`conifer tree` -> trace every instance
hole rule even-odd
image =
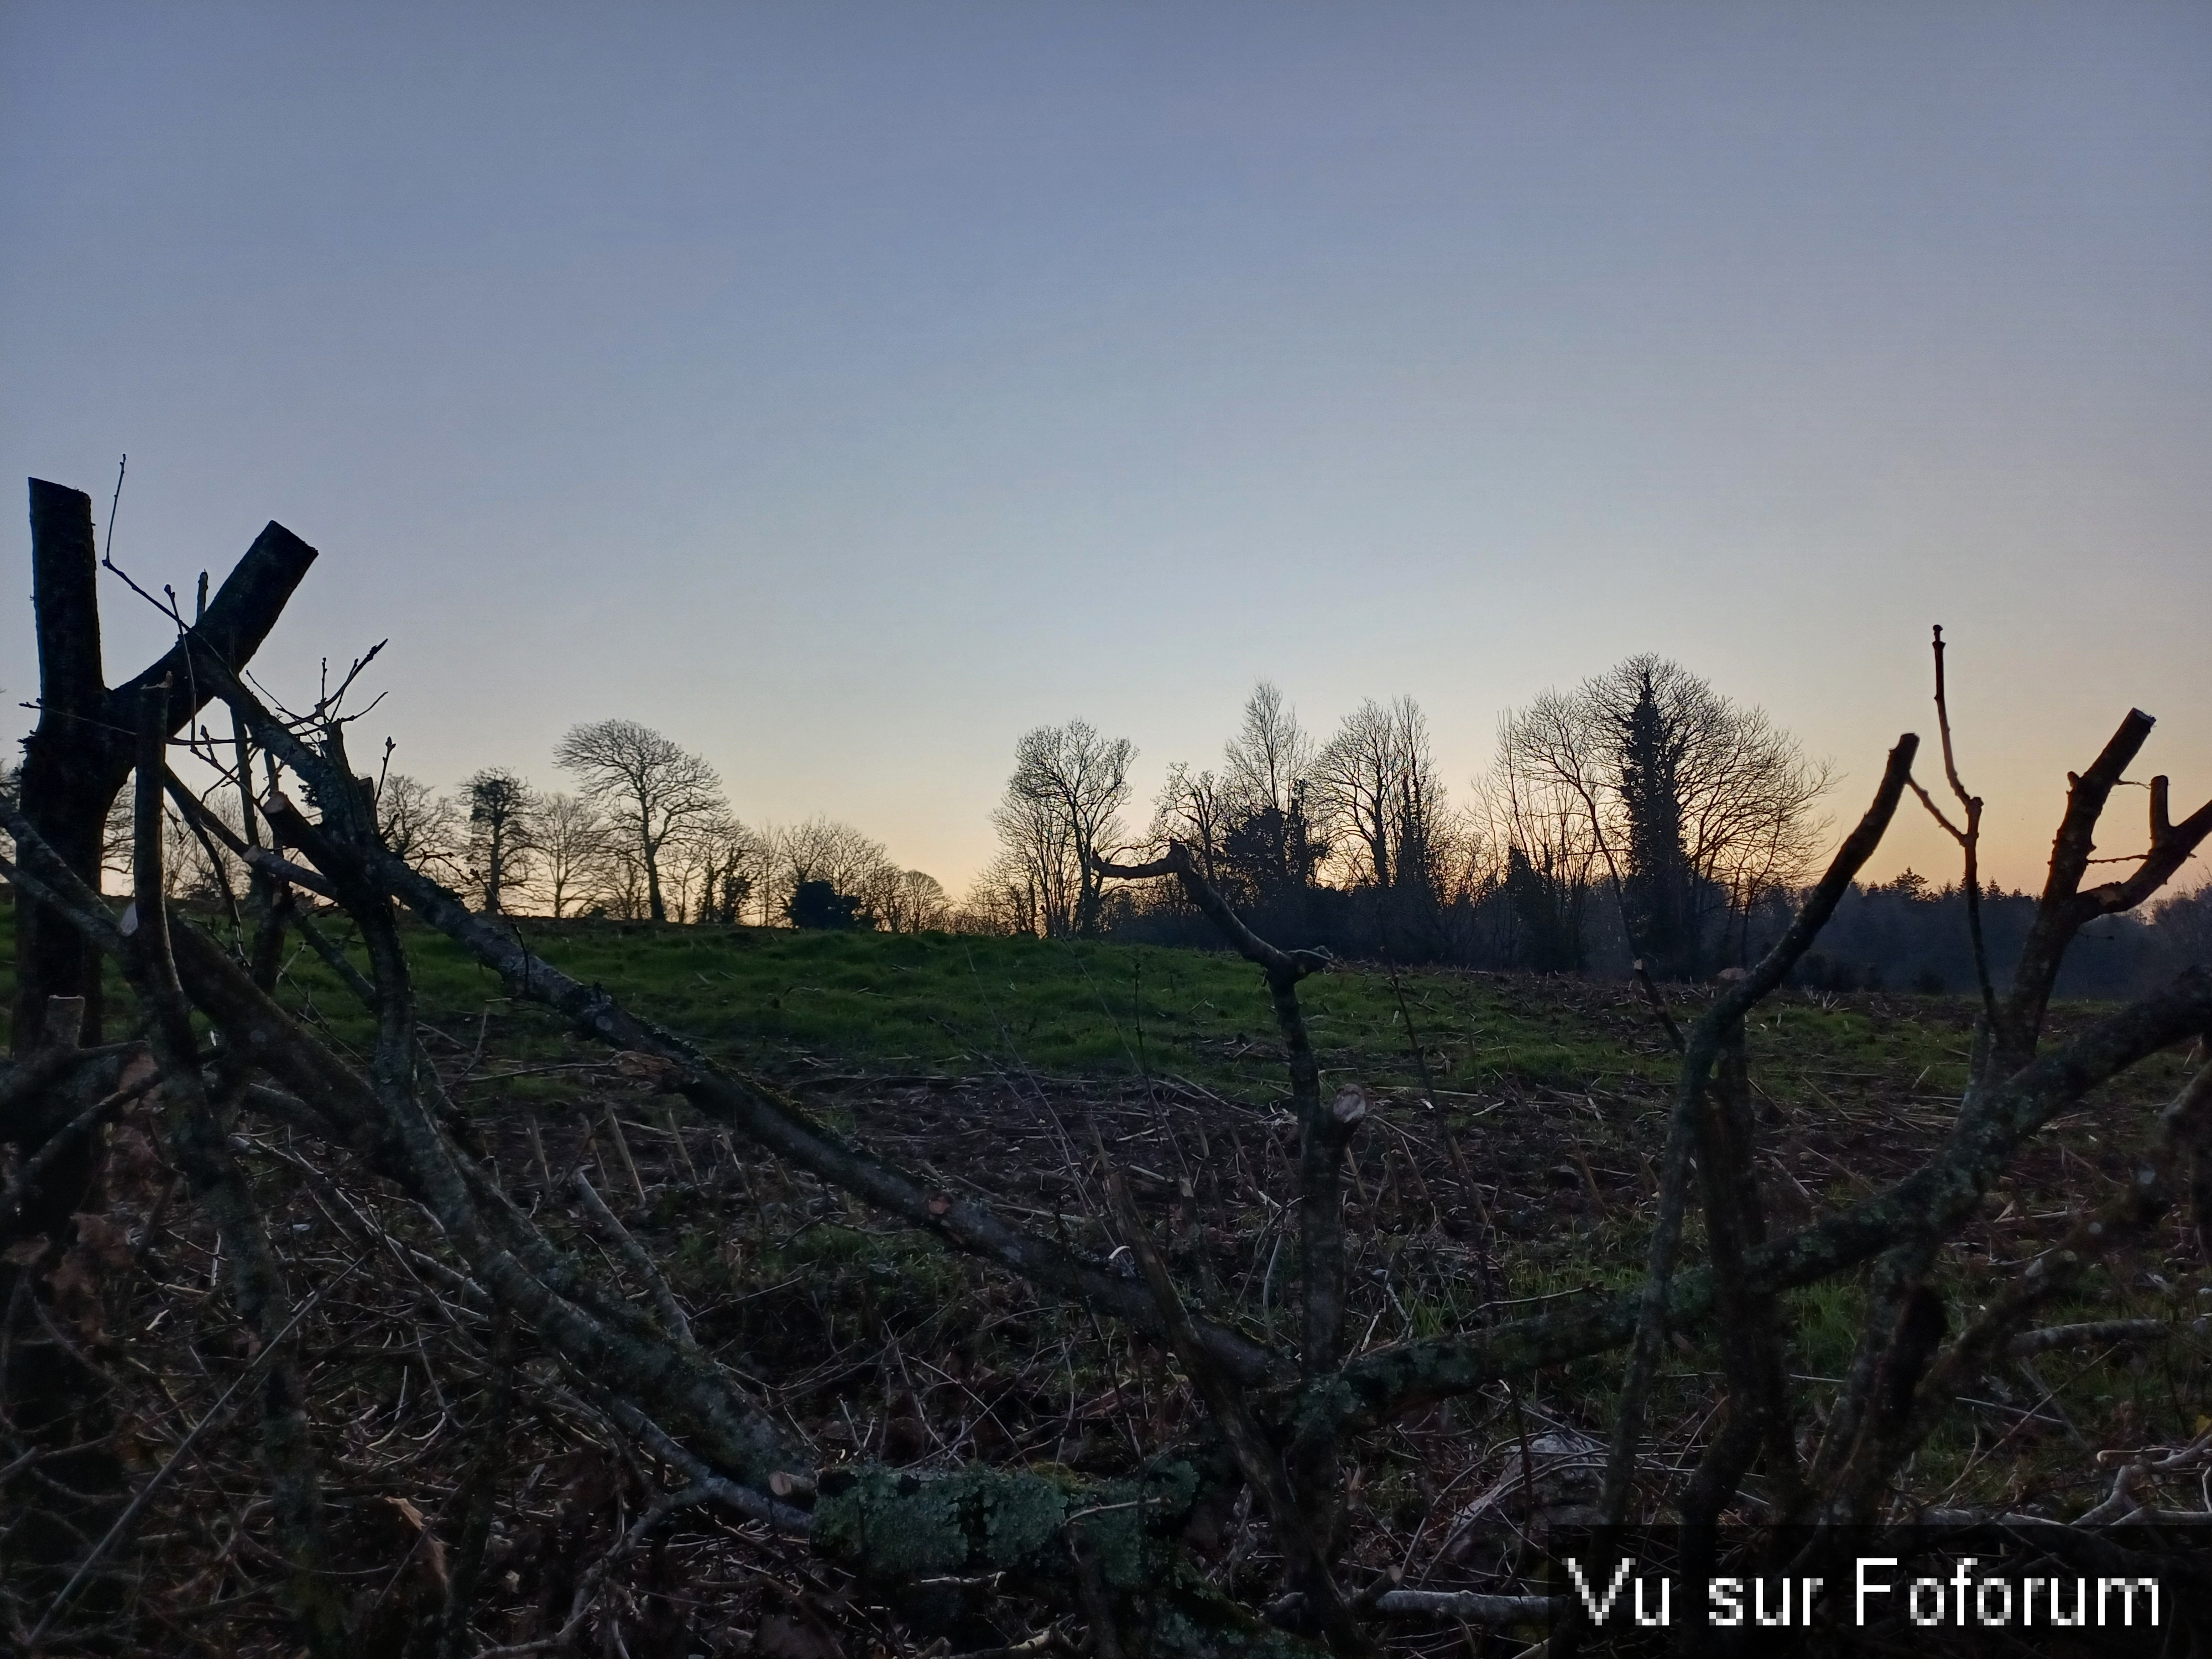
[[[1619,792],[1628,832],[1624,908],[1633,945],[1653,972],[1663,977],[1689,979],[1698,975],[1698,955],[1691,869],[1684,839],[1680,766],[1683,736],[1664,715],[1655,693],[1652,673],[1645,668],[1637,698],[1620,723]]]

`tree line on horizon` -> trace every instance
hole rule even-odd
[[[1501,715],[1495,757],[1463,805],[1453,802],[1433,761],[1425,714],[1413,698],[1364,702],[1324,740],[1307,732],[1273,683],[1257,684],[1216,769],[1173,764],[1143,830],[1125,823],[1134,746],[1079,720],[1025,732],[995,818],[1001,848],[964,906],[968,924],[996,932],[1207,945],[1213,930],[1172,878],[1109,886],[1096,872],[1099,861],[1183,843],[1208,881],[1270,939],[1354,957],[1496,970],[1622,975],[1639,966],[1656,979],[1698,981],[1754,962],[1793,920],[1831,826],[1817,811],[1832,774],[1761,709],[1735,702],[1679,663],[1647,653]],[[1909,870],[1890,883],[1851,884],[1822,950],[1800,966],[1798,982],[1817,989],[1965,990],[1973,979],[1964,884],[1937,884]],[[2142,916],[2114,915],[2087,929],[2060,986],[2064,995],[2123,995],[2212,947],[2212,890],[2201,886]],[[1977,883],[1994,971],[2008,971],[2025,938],[2034,900]]]
[[[1765,895],[1801,880],[1826,824],[1811,815],[1830,775],[1761,711],[1735,704],[1678,664],[1648,653],[1501,717],[1496,758],[1464,807],[1453,802],[1434,761],[1425,710],[1410,696],[1362,702],[1325,740],[1310,734],[1273,683],[1255,687],[1217,770],[1174,764],[1141,835],[1123,826],[1133,747],[1078,721],[1025,733],[996,821],[1002,848],[969,903],[1009,931],[1074,936],[1144,927],[1182,914],[1172,883],[1105,891],[1089,872],[1099,857],[1183,842],[1215,887],[1291,939],[1409,960],[1499,960],[1548,972],[1592,967],[1596,906],[1609,897],[1617,929],[1657,976],[1696,979],[1721,965]],[[1482,910],[1505,937],[1477,941],[1468,934],[1472,915]]]
[[[818,816],[797,824],[755,828],[737,817],[712,763],[636,720],[611,719],[574,726],[555,747],[555,764],[575,781],[574,791],[544,790],[507,767],[482,768],[447,794],[387,765],[371,783],[379,832],[386,847],[421,872],[456,887],[482,913],[568,919],[590,916],[673,923],[881,928],[907,933],[947,927],[954,910],[940,884],[927,872],[899,867],[880,843],[849,824]],[[172,897],[220,904],[244,887],[244,869],[234,851],[201,836],[172,811],[166,828]],[[112,814],[104,865],[112,873],[126,873],[131,854],[128,816],[120,805]],[[243,817],[234,791],[217,789],[203,804],[235,830]]]
[[[1832,775],[1762,710],[1735,702],[1679,663],[1648,653],[1501,715],[1493,762],[1462,805],[1437,773],[1425,710],[1410,696],[1362,702],[1325,740],[1310,733],[1273,682],[1257,684],[1216,769],[1173,763],[1141,829],[1128,822],[1135,745],[1079,720],[1026,731],[993,820],[1000,851],[958,903],[928,872],[902,867],[865,831],[825,817],[757,829],[738,817],[711,763],[641,722],[616,717],[573,726],[552,754],[574,788],[544,790],[510,768],[483,768],[447,794],[387,765],[374,786],[380,828],[390,849],[490,913],[708,925],[949,932],[1210,945],[1212,933],[1175,881],[1112,882],[1100,866],[1184,843],[1213,886],[1274,937],[1355,957],[1498,970],[1619,974],[1639,965],[1657,980],[1698,981],[1752,960],[1787,927],[1829,823],[1816,810]],[[1827,949],[1801,966],[1800,981],[1817,988],[1954,991],[1971,977],[1963,888],[1907,872],[1889,884],[1855,884],[1839,908]],[[2212,941],[2212,890],[2201,885],[2143,917],[2112,918],[2069,967],[2070,994],[2116,994]],[[234,854],[174,819],[169,865],[177,896],[218,902],[244,882]],[[1978,887],[1998,963],[2016,948],[2032,900],[1985,883]],[[116,869],[128,863],[129,828],[118,819],[109,836]],[[240,804],[218,792],[209,806],[234,823]]]

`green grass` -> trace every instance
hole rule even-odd
[[[1030,1069],[1061,1076],[1179,1075],[1243,1099],[1273,1097],[1283,1088],[1280,1044],[1259,971],[1228,954],[1089,942],[521,921],[514,924],[529,946],[571,975],[611,988],[635,1010],[744,1063],[775,1066],[814,1060],[872,1071],[962,1074]],[[1309,980],[1300,989],[1309,1029],[1323,1067],[1389,1090],[1419,1083],[1398,993],[1401,988],[1437,1090],[1475,1094],[1509,1086],[1635,1094],[1667,1086],[1674,1066],[1648,1015],[1622,986],[1407,969],[1398,988],[1375,969],[1352,966]],[[1965,1034],[1953,1023],[1796,1001],[1765,1010],[1753,1036],[1753,1050],[1787,1051],[1791,1066],[1767,1081],[1777,1099],[1801,1103],[1864,1074],[1921,1073],[1917,1093],[1954,1093],[1964,1079]],[[422,1018],[464,1042],[488,1006],[497,1018],[500,1056],[508,1064],[562,1057],[574,1042],[549,1021],[506,1002],[498,980],[439,934],[409,927]],[[368,1019],[318,958],[295,947],[279,989],[282,1000],[350,1047],[368,1042]],[[0,907],[0,977],[13,994],[13,908]],[[111,1004],[127,1024],[130,997],[110,967]],[[1705,994],[1692,991],[1680,1012],[1688,1018]],[[1938,1014],[1942,1000],[1916,999]]]
[[[1279,1037],[1258,970],[1227,955],[1142,946],[953,936],[815,933],[522,920],[515,923],[529,946],[571,975],[611,987],[635,1010],[738,1059],[777,1065],[811,1057],[878,1070],[957,1073],[1029,1068],[1059,1075],[1176,1074],[1249,1095],[1279,1092],[1282,1073]],[[1544,1008],[1481,977],[1409,971],[1403,981],[1407,1001],[1439,1086],[1465,1088],[1498,1077],[1570,1088],[1664,1071],[1649,1033],[1597,1030],[1568,1007]],[[1397,998],[1385,976],[1350,969],[1307,981],[1301,998],[1323,1065],[1389,1087],[1417,1080]],[[409,943],[422,1018],[444,1029],[507,1007],[498,980],[439,934],[410,927]],[[350,1045],[367,1042],[370,1023],[324,964],[301,949],[289,960],[279,996]],[[532,1042],[510,1029],[499,1046],[507,1060],[549,1052],[550,1030]],[[130,994],[110,968],[110,1004],[127,1024]],[[12,945],[13,911],[0,909],[0,939]],[[12,984],[13,949],[0,970]],[[325,924],[349,942],[349,924]]]
[[[1243,1094],[1279,1092],[1282,1073],[1278,1034],[1258,971],[1229,956],[1151,947],[1018,939],[600,926],[525,929],[534,945],[568,972],[618,988],[638,1011],[726,1050],[769,1062],[812,1055],[881,1069],[959,1073],[1024,1067],[1060,1075],[1176,1074]],[[1408,977],[1408,1004],[1433,1067],[1462,1081],[1485,1072],[1577,1086],[1645,1064],[1646,1057],[1566,1015],[1536,1016],[1474,979],[1423,974]],[[1389,1085],[1414,1081],[1411,1050],[1389,982],[1370,973],[1345,972],[1309,981],[1301,996],[1322,1065]],[[422,951],[426,994],[445,991],[449,953],[441,943]]]

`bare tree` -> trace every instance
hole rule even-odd
[[[1498,757],[1479,791],[1492,842],[1505,849],[1503,878],[1516,938],[1516,958],[1539,971],[1575,971],[1584,967],[1584,913],[1589,895],[1601,872],[1599,841],[1590,799],[1577,786],[1583,772],[1571,724],[1557,719],[1563,701],[1553,696],[1501,721]]]
[[[1224,781],[1231,797],[1245,810],[1265,808],[1288,812],[1300,787],[1311,782],[1316,756],[1315,745],[1273,682],[1261,680],[1245,703],[1239,730],[1224,748]]]
[[[671,844],[679,919],[691,921],[735,924],[763,884],[769,849],[763,838],[726,810],[702,817]]]
[[[1236,806],[1228,786],[1211,770],[1194,773],[1186,763],[1172,763],[1156,804],[1150,839],[1155,850],[1164,855],[1170,843],[1188,846],[1208,882],[1221,885],[1228,837],[1235,825]]]
[[[244,837],[243,809],[233,792],[220,787],[210,799],[202,801],[202,810],[216,817],[230,833],[225,837],[198,831],[173,810],[166,817],[164,863],[175,872],[169,879],[173,895],[202,902],[231,905],[246,890],[250,877],[248,867],[228,843]]]
[[[1529,824],[1540,817],[1563,837],[1562,810],[1579,805],[1590,845],[1607,868],[1634,951],[1674,973],[1694,973],[1703,958],[1715,914],[1741,919],[1762,891],[1802,878],[1825,825],[1809,810],[1831,781],[1827,767],[1807,759],[1796,740],[1758,708],[1739,706],[1677,663],[1648,653],[1626,660],[1565,696],[1550,692],[1502,721],[1499,769],[1529,809]]]
[[[172,811],[162,820],[164,896],[171,899],[215,900],[242,885],[243,866],[239,860],[219,844],[210,855],[182,818]],[[102,843],[101,876],[115,878],[127,892],[133,875],[136,824],[135,802],[131,790],[125,790],[110,810]],[[234,802],[220,800],[204,809],[216,813],[235,831],[240,812]]]
[[[562,738],[555,751],[556,764],[578,776],[582,793],[607,810],[616,822],[643,882],[646,907],[652,921],[668,919],[662,884],[661,856],[670,840],[723,808],[719,775],[705,760],[685,750],[658,732],[631,720],[611,719],[574,726]]]
[[[571,905],[587,904],[603,895],[609,874],[611,827],[605,813],[591,800],[557,791],[544,795],[538,807],[536,839],[540,884],[555,919],[564,917]]]
[[[888,932],[911,933],[946,929],[951,920],[951,907],[945,889],[936,878],[917,869],[897,872],[878,917]]]
[[[1027,860],[1004,848],[977,877],[950,921],[953,931],[987,936],[1033,936],[1043,931],[1043,908],[1036,874]]]
[[[645,866],[637,847],[617,828],[611,836],[607,850],[605,882],[599,899],[609,915],[623,921],[649,920],[651,912]]]
[[[825,883],[839,896],[856,901],[855,912],[880,920],[901,876],[882,844],[849,824],[818,817],[775,831],[768,859],[773,872],[765,900],[775,915],[784,915],[799,887],[808,883]]]
[[[1072,931],[1077,877],[1066,825],[1045,801],[1018,796],[1011,788],[992,815],[1001,849],[979,880],[969,906],[1009,931],[1058,937]]]
[[[1425,715],[1413,698],[1402,696],[1386,706],[1369,698],[1346,720],[1316,758],[1316,775],[1322,808],[1345,831],[1354,853],[1352,872],[1353,882],[1387,891],[1435,887],[1442,866],[1438,856],[1449,834],[1443,787],[1435,775]]]
[[[1261,680],[1247,700],[1238,732],[1225,746],[1223,790],[1228,820],[1224,834],[1224,859],[1260,895],[1308,885],[1328,854],[1327,835],[1314,819],[1316,753],[1316,745],[1273,683]]]
[[[1391,711],[1370,698],[1346,719],[1319,757],[1319,781],[1324,808],[1331,818],[1346,830],[1364,859],[1355,869],[1355,878],[1381,889],[1389,888],[1395,866],[1392,812],[1401,772],[1398,735]]]
[[[503,907],[503,895],[529,879],[536,842],[539,803],[537,793],[523,778],[503,768],[489,768],[477,771],[463,785],[463,798],[469,830],[469,873],[487,914],[498,914]]]
[[[1042,931],[1051,936],[1091,936],[1097,932],[1103,889],[1098,865],[1121,852],[1124,836],[1118,815],[1129,796],[1128,770],[1137,750],[1127,738],[1108,739],[1079,719],[1065,726],[1034,727],[1018,742],[1015,768],[994,819],[1012,866],[1036,894]]]
[[[428,785],[405,773],[387,772],[377,784],[374,799],[377,830],[386,846],[416,870],[450,877],[458,867],[464,839],[462,814],[453,803],[437,795]]]

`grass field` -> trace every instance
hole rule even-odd
[[[1281,1091],[1280,1048],[1259,974],[1229,955],[1146,946],[932,934],[894,935],[518,920],[512,925],[529,946],[573,975],[613,988],[632,1007],[736,1061],[776,1069],[817,1060],[871,1072],[957,1075],[1029,1070],[1066,1077],[1180,1076],[1248,1102]],[[1301,988],[1308,1024],[1324,1069],[1388,1090],[1419,1084],[1415,1038],[1439,1097],[1520,1086],[1601,1092],[1666,1085],[1672,1060],[1648,1013],[1625,985],[1349,965]],[[1966,1009],[1956,998],[1790,999],[1765,1015],[1762,1037],[1786,1062],[1767,1085],[1786,1100],[1816,1097],[1822,1079],[1911,1072],[1915,1094],[1954,1093],[1964,1079]],[[489,1013],[506,1058],[547,1057],[567,1036],[507,1001],[498,981],[441,936],[418,927],[410,932],[422,1019],[452,1038],[474,1040]],[[300,946],[288,963],[279,995],[349,1043],[366,1041],[369,1021],[320,961]],[[0,907],[0,973],[12,994],[12,909]],[[126,1012],[130,996],[111,969],[110,995]],[[1705,992],[1676,992],[1693,1010]]]

